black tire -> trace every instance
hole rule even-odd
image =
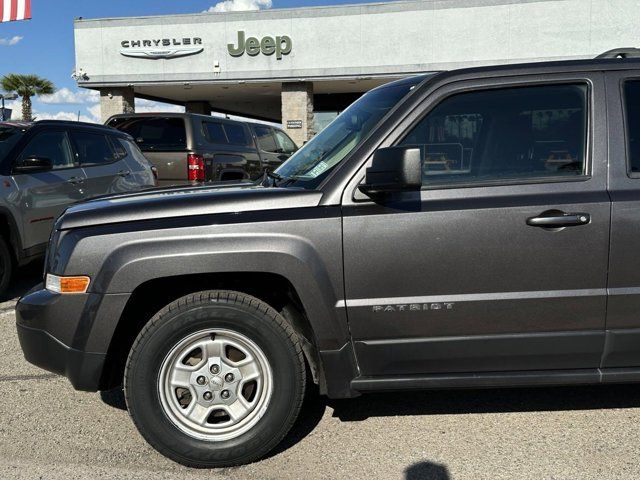
[[[147,323],[134,342],[126,364],[124,382],[125,397],[129,412],[137,428],[150,445],[162,454],[184,466],[206,468],[235,466],[252,462],[262,457],[278,445],[291,428],[299,413],[305,393],[306,373],[301,344],[292,328],[283,317],[268,305],[252,296],[230,291],[205,291],[183,297],[166,306]],[[204,329],[222,329],[236,332],[250,339],[262,350],[271,368],[274,386],[264,414],[251,429],[230,440],[209,441],[189,435],[175,425],[163,409],[159,388],[161,365],[173,348],[186,338]]]
[[[13,259],[10,252],[8,245],[4,237],[0,237],[0,294],[4,294],[8,287],[10,283],[13,273]]]

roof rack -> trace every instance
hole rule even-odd
[[[618,48],[607,51],[597,56],[596,59],[617,59],[636,58],[640,58],[640,48],[628,47],[630,48]]]

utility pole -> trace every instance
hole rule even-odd
[[[5,100],[16,100],[18,97],[18,95],[14,93],[10,94],[0,94],[1,103],[0,116],[0,121],[5,121]]]

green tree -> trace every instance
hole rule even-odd
[[[52,82],[44,78],[34,75],[8,74],[0,79],[0,84],[5,92],[14,92],[22,97],[22,113],[23,121],[32,121],[32,106],[31,97],[38,95],[49,95],[55,93],[56,90]]]

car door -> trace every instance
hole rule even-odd
[[[610,266],[608,279],[607,340],[602,362],[603,371],[608,375],[611,368],[628,367],[640,367],[640,320],[637,313],[640,309],[640,261],[635,253],[640,235],[640,71],[607,72],[609,151],[610,162],[609,189],[612,202]]]
[[[35,133],[15,160],[14,164],[24,159],[32,157],[41,157],[51,159],[53,166],[53,170],[31,173],[13,173],[13,178],[17,188],[17,197],[11,200],[18,205],[21,212],[24,233],[23,248],[27,248],[46,243],[49,237],[54,221],[68,205],[85,199],[84,185],[85,175],[83,171],[74,159],[67,133],[64,129],[49,129]]]
[[[605,131],[600,127],[606,115],[602,74],[544,76],[455,82],[437,90],[404,119],[382,146],[401,145],[420,147],[423,157],[423,190],[370,199],[352,188],[344,196],[344,250],[346,307],[358,363],[363,376],[585,369],[598,367],[603,349],[610,214],[610,204],[606,189],[607,144]],[[356,186],[364,177],[364,168],[351,185]]]
[[[262,173],[260,158],[256,149],[249,127],[244,123],[212,119],[202,121],[202,132],[204,143],[205,176],[208,181],[233,181],[258,178]]]
[[[76,129],[71,131],[71,137],[77,161],[85,173],[85,192],[87,199],[102,195],[129,191],[133,189],[129,178],[132,172],[126,161],[126,150],[122,149],[115,150],[112,143],[106,134],[97,130],[93,131]]]
[[[279,146],[273,133],[273,129],[268,126],[255,124],[253,127],[256,137],[258,146],[263,163],[263,169],[267,169],[271,171],[275,170],[280,164],[289,157]]]

